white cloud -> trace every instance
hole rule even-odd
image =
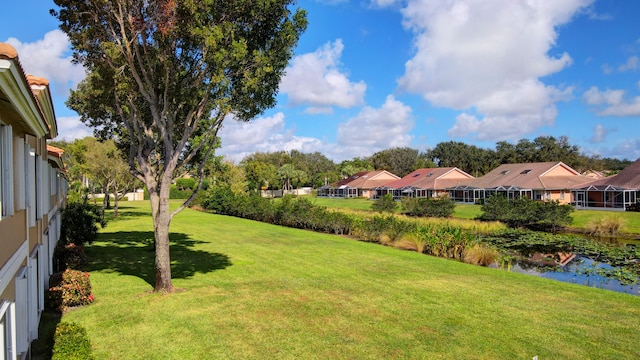
[[[384,104],[378,109],[367,106],[362,109],[359,114],[345,123],[339,125],[338,130],[338,145],[347,148],[356,153],[350,157],[358,156],[393,147],[397,147],[408,146],[412,138],[409,134],[414,125],[411,108],[389,95],[386,99]]]
[[[301,105],[310,105],[308,112],[313,113],[321,112],[325,113],[330,111],[332,106],[347,108],[363,104],[366,85],[363,81],[357,82],[351,82],[346,74],[339,69],[341,55],[344,48],[343,41],[339,39],[334,42],[325,44],[322,48],[313,53],[309,53],[297,56],[293,58],[280,84],[280,90],[288,95],[289,103],[294,106]]]
[[[19,40],[15,38],[9,38],[6,42],[13,46],[17,50],[21,64],[26,72],[35,76],[46,78],[51,84],[52,92],[65,96],[67,95],[70,88],[74,88],[85,76],[85,72],[83,67],[72,63],[72,58],[70,54],[69,42],[67,36],[60,29],[47,32],[42,39],[31,43],[23,43]]]
[[[624,140],[620,142],[611,150],[607,152],[606,156],[611,157],[634,160],[640,158],[640,138],[634,139]]]
[[[56,121],[58,128],[58,137],[56,137],[56,140],[72,141],[76,139],[80,139],[89,136],[93,136],[93,130],[81,122],[79,116],[71,116],[69,117],[57,117]]]
[[[606,129],[602,124],[599,124],[594,127],[593,134],[590,140],[593,143],[600,143],[604,142],[605,138],[609,134],[610,130]]]
[[[517,139],[543,126],[554,124],[557,111],[554,103],[571,94],[572,88],[561,89],[542,83],[541,78],[560,71],[571,64],[571,57],[566,53],[551,57],[548,52],[555,46],[558,26],[567,22],[582,9],[590,4],[593,0],[547,1],[454,0],[446,1],[410,0],[402,11],[405,27],[414,31],[416,55],[405,64],[405,74],[399,80],[400,89],[413,93],[418,93],[435,106],[446,107],[465,111],[457,119],[457,124],[448,132],[453,136],[467,136],[476,133],[478,139],[491,140]]]
[[[626,63],[619,66],[618,69],[620,72],[631,71],[635,71],[639,69],[640,69],[640,58],[637,56],[632,56],[628,58]]]
[[[338,126],[337,143],[331,143],[312,137],[297,136],[292,129],[287,129],[285,123],[285,117],[283,113],[278,113],[270,117],[263,117],[248,123],[239,122],[232,119],[226,119],[223,127],[218,134],[222,142],[222,147],[216,152],[237,162],[241,161],[244,157],[256,152],[268,152],[297,150],[307,153],[319,151],[332,160],[337,162],[355,157],[368,156],[377,151],[394,147],[409,146],[412,137],[409,133],[413,127],[412,111],[410,107],[398,101],[391,94],[379,109],[364,107],[357,116]]]
[[[583,94],[583,98],[588,104],[597,106],[598,109],[597,114],[601,116],[618,116],[622,117],[631,116],[640,116],[640,96],[636,96],[629,101],[625,100],[625,90],[609,90],[609,89],[602,91],[597,87],[593,86]]]
[[[250,122],[243,122],[237,121],[232,118],[225,119],[223,127],[218,134],[221,139],[222,146],[216,153],[224,155],[236,162],[240,161],[246,156],[256,152],[269,152],[297,150],[305,152],[312,152],[319,151],[322,146],[322,142],[318,139],[307,137],[299,137],[294,135],[292,130],[285,130],[285,117],[283,113],[278,113],[271,117],[262,117]]]
[[[400,2],[400,0],[371,0],[371,5],[374,7],[378,7],[382,8],[390,6]]]
[[[615,69],[609,65],[607,64],[603,64],[601,67],[604,73],[608,75],[613,73]]]

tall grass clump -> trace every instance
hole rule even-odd
[[[459,228],[446,226],[417,226],[415,230],[402,242],[401,246],[412,248],[421,253],[425,253],[430,255],[462,261],[464,258],[465,249],[472,243],[472,236],[466,232]]]
[[[623,219],[619,217],[606,217],[602,218],[597,218],[593,220],[588,224],[587,228],[590,235],[600,237],[614,237],[618,235],[621,231],[623,227],[624,223]]]
[[[472,246],[465,249],[463,262],[470,264],[484,266],[488,266],[495,263],[499,260],[500,256],[500,252],[494,247],[486,244],[481,243],[477,243]]]

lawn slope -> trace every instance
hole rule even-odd
[[[171,295],[151,294],[153,279],[152,227],[147,203],[123,203],[121,218],[110,222],[87,252],[92,261],[89,267],[96,300],[93,305],[69,311],[62,320],[80,323],[86,327],[98,359],[298,359],[302,358],[339,359],[423,358],[428,359],[530,359],[537,354],[541,359],[560,358],[573,359],[596,358],[627,359],[640,358],[640,297],[474,266],[343,238],[188,210],[179,214],[171,224],[174,285],[184,290]]]

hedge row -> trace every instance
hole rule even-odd
[[[70,307],[90,304],[94,301],[88,272],[79,271],[87,260],[84,250],[84,244],[93,242],[97,236],[98,224],[105,225],[98,208],[90,204],[85,197],[82,201],[69,202],[63,212],[61,236],[54,250],[55,273],[50,277],[50,287],[47,293],[47,306],[59,312],[63,312]]]
[[[285,226],[341,235],[348,235],[363,241],[381,243],[401,247],[436,256],[463,260],[465,248],[476,245],[476,237],[458,228],[447,225],[419,225],[417,221],[401,219],[393,215],[372,215],[346,214],[313,204],[309,199],[286,196],[278,200],[263,198],[257,195],[236,195],[226,188],[215,188],[205,194],[201,199],[200,205],[210,211],[220,214],[245,218]]]

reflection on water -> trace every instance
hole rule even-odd
[[[605,277],[598,273],[598,269],[602,269],[609,270],[613,268],[610,265],[594,261],[585,257],[578,256],[563,267],[559,267],[555,269],[549,268],[540,268],[532,266],[528,266],[524,267],[515,263],[511,270],[515,272],[527,274],[561,281],[620,292],[640,296],[640,291],[639,284],[625,285],[621,284],[618,280]]]

